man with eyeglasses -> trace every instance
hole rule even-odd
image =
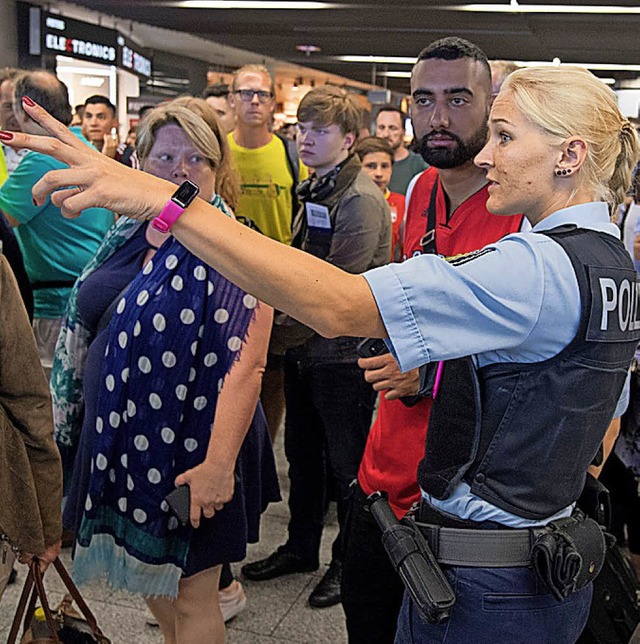
[[[242,192],[236,210],[237,214],[251,218],[265,235],[287,244],[291,244],[291,222],[294,211],[293,192],[296,183],[307,176],[306,169],[300,168],[300,174],[294,166],[299,164],[282,141],[271,132],[270,127],[275,106],[275,98],[273,81],[268,70],[263,65],[246,65],[235,72],[231,88],[230,102],[236,116],[236,129],[228,136],[234,160],[240,173]]]
[[[236,70],[233,78],[229,100],[236,117],[236,127],[228,136],[231,151],[241,179],[241,193],[235,214],[247,217],[255,222],[262,233],[285,244],[291,244],[292,215],[297,211],[298,202],[295,191],[297,184],[308,177],[308,169],[299,162],[295,144],[272,133],[270,127],[275,106],[274,82],[266,66],[251,64]],[[275,326],[263,383],[261,399],[267,419],[272,441],[282,422],[284,411],[284,351],[279,327]]]

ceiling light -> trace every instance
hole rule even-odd
[[[392,78],[411,78],[411,71],[386,71],[384,72],[377,72],[377,76]]]
[[[197,9],[225,9],[229,10],[240,9],[249,9],[256,10],[258,9],[271,10],[283,9],[287,10],[309,10],[339,8],[335,3],[311,1],[280,1],[230,0],[177,0],[179,1],[167,3],[168,5],[180,8]]]
[[[640,7],[597,5],[577,5],[567,4],[549,5],[545,4],[535,5],[521,5],[516,0],[512,0],[509,4],[478,4],[456,5],[441,8],[445,10],[496,13],[512,13],[585,14],[640,14]]]
[[[607,63],[593,63],[567,62],[561,63],[560,59],[556,57],[551,61],[514,61],[519,67],[547,66],[563,64],[577,66],[592,70],[625,71],[640,72],[640,65]],[[346,62],[376,64],[401,64],[414,65],[417,59],[413,57],[399,57],[376,55],[367,56],[353,55],[334,56],[332,59]]]
[[[311,53],[316,53],[321,51],[321,48],[318,46],[310,44],[300,44],[295,46],[295,49],[306,54],[307,56]]]
[[[339,60],[344,62],[365,63],[379,63],[383,64],[387,63],[392,64],[415,64],[418,56],[410,57],[374,55],[369,56],[357,55],[344,55],[342,56],[336,56],[332,58],[335,60]]]
[[[564,65],[582,67],[590,70],[607,71],[625,71],[640,72],[640,65],[599,63],[581,63],[565,62]],[[541,61],[512,61],[517,65],[521,67],[554,66],[558,64],[555,62]]]

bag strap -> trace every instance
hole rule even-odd
[[[108,644],[109,640],[102,632],[98,625],[95,617],[83,598],[60,559],[56,557],[53,564],[61,579],[76,603],[80,611],[86,620],[98,642],[104,642]]]
[[[29,567],[29,571],[16,611],[10,632],[7,640],[7,644],[15,644],[23,615],[25,616],[23,630],[23,635],[32,622],[35,610],[36,598],[39,599],[45,615],[46,622],[50,632],[52,642],[60,644],[57,632],[57,625],[50,608],[44,587],[42,574],[39,567],[39,560],[34,558]],[[27,607],[27,600],[31,591],[31,595]]]
[[[435,234],[436,232],[436,211],[437,193],[439,180],[437,177],[432,188],[427,214],[426,226],[425,233],[420,241],[423,253],[437,254]]]
[[[22,590],[12,624],[7,641],[7,644],[15,644],[18,634],[20,628],[20,624],[25,613],[30,596],[31,591],[34,585],[32,576],[28,574]]]

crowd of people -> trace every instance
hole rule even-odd
[[[144,597],[166,643],[224,642],[225,625],[248,601],[229,564],[246,560],[247,544],[259,541],[260,515],[280,498],[272,446],[282,425],[290,486],[288,538],[274,553],[241,566],[243,578],[260,581],[317,569],[327,504],[336,501],[339,527],[328,568],[307,599],[315,609],[343,604],[349,642],[575,642],[586,625],[596,571],[582,569],[569,581],[545,577],[531,563],[532,534],[587,519],[576,506],[590,471],[612,488],[615,532],[640,573],[640,539],[637,522],[640,433],[634,355],[640,336],[637,314],[640,281],[631,259],[640,260],[640,231],[631,181],[640,153],[635,127],[619,112],[613,92],[587,71],[572,67],[517,69],[503,62],[493,68],[475,44],[453,37],[434,41],[419,54],[411,75],[412,146],[406,139],[407,115],[395,105],[380,105],[371,124],[354,96],[333,85],[314,87],[299,102],[295,132],[273,130],[275,83],[267,68],[253,63],[235,71],[232,82],[149,108],[121,144],[116,107],[105,96],[91,96],[73,115],[65,85],[50,72],[7,70],[0,76],[0,317],[0,489],[3,493],[0,536],[9,547],[0,567],[0,597],[13,572],[14,554],[47,567],[65,545],[72,546],[73,576],[80,585],[96,578]],[[445,623],[429,623],[389,558],[369,498],[382,490],[397,520],[410,515],[434,553],[457,598]],[[171,499],[176,488],[185,498],[182,517]],[[449,533],[457,557],[441,555]],[[505,543],[527,544],[519,559]]]

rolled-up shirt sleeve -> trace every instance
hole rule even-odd
[[[544,302],[545,323],[556,318],[564,321],[566,329],[560,327],[555,337],[559,351],[576,332],[580,311],[578,286],[570,261],[559,245],[545,237],[531,233],[510,236],[473,254],[448,261],[433,255],[423,255],[404,262],[375,269],[364,274],[374,296],[389,337],[388,344],[403,372],[432,361],[518,348],[527,342],[540,319]],[[543,347],[546,353],[553,353],[554,348]]]

